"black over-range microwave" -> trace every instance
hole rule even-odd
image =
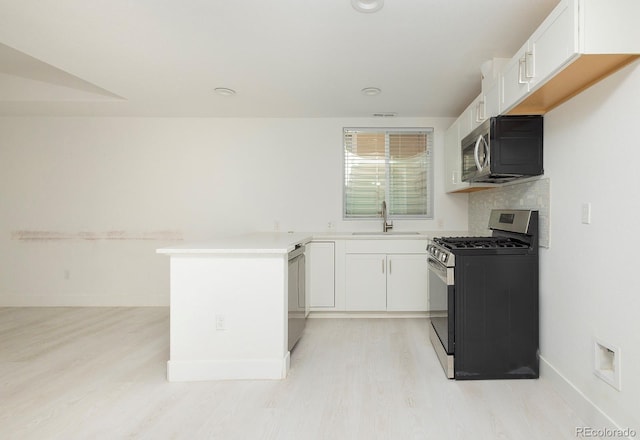
[[[539,115],[524,115],[520,116],[503,116],[491,117],[469,134],[461,141],[462,159],[462,180],[470,182],[505,183],[519,178],[539,175],[543,174],[543,117]]]

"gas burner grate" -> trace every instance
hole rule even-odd
[[[446,248],[451,249],[493,249],[516,248],[528,248],[530,244],[516,239],[503,237],[445,237],[435,239],[433,240]]]

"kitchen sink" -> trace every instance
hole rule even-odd
[[[418,235],[421,233],[417,232],[413,232],[393,231],[390,231],[386,232],[353,232],[352,235]]]

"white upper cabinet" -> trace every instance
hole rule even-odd
[[[445,168],[444,179],[445,192],[455,192],[469,187],[469,182],[461,182],[461,150],[459,130],[461,120],[459,117],[449,128],[445,133],[444,148],[445,148],[444,155]]]
[[[473,118],[472,105],[471,103],[459,117],[457,123],[458,121],[458,128],[460,137],[469,133],[472,131],[472,120]]]
[[[486,118],[485,104],[483,95],[482,93],[476,97],[469,107],[470,111],[471,125],[471,130],[466,133],[462,137],[466,136],[471,131],[478,127]]]
[[[501,114],[543,114],[603,78],[636,59],[640,54],[640,28],[637,24],[640,16],[640,0],[562,0],[503,69],[501,77]]]
[[[482,100],[483,104],[484,119],[499,115],[500,113],[500,107],[499,80],[495,80],[489,84],[486,88],[484,86],[482,92],[483,96]]]
[[[478,108],[481,112],[480,119],[483,121],[491,117],[499,115],[501,110],[500,79],[500,75],[509,59],[499,58],[495,58],[486,62],[481,66],[482,78],[481,107]]]
[[[500,72],[508,59],[495,58],[486,62],[482,67],[482,91],[465,110],[459,119],[458,128],[458,134],[459,140],[463,138],[489,118],[500,114]]]
[[[485,111],[483,98],[483,94],[481,92],[459,117],[459,127],[458,127],[460,139],[467,135],[483,122],[485,119]]]
[[[578,6],[578,0],[564,0],[559,4],[529,39],[529,50],[525,55],[523,68],[525,78],[529,83],[530,90],[535,88],[537,84],[544,82],[578,54],[578,28],[577,24]]]
[[[511,107],[517,102],[521,100],[529,91],[529,82],[525,76],[525,70],[526,58],[529,53],[529,42],[527,41],[523,47],[518,51],[514,57],[507,62],[500,77],[500,111]]]

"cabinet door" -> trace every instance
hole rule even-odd
[[[503,113],[508,110],[521,100],[529,91],[529,82],[525,75],[524,68],[525,70],[526,55],[529,50],[528,41],[505,66],[500,77],[500,111]]]
[[[387,256],[388,269],[387,278],[387,311],[424,311],[428,310],[428,272],[427,263],[425,255],[419,254],[392,254]]]
[[[530,82],[530,90],[538,84],[544,82],[564,66],[570,60],[578,54],[577,0],[563,0],[558,5],[532,35],[529,41],[531,55],[527,60],[526,68],[532,76]]]
[[[500,105],[499,86],[499,82],[500,81],[496,80],[483,90],[484,111],[484,115],[485,119],[495,116],[500,115]]]
[[[346,310],[351,311],[386,311],[386,254],[347,254],[345,263],[346,267],[346,278],[345,282],[346,294]]]
[[[331,308],[335,307],[335,242],[311,242],[306,247],[306,253],[308,256],[308,280],[310,307],[315,308]]]
[[[459,138],[462,139],[472,131],[472,105],[469,105],[462,114],[458,117],[459,125]]]
[[[486,117],[484,98],[482,93],[476,97],[469,107],[471,112],[471,131],[478,127],[484,121]]]
[[[469,184],[461,181],[461,150],[459,132],[460,119],[457,119],[445,133],[445,150],[444,154],[445,168],[444,179],[445,177],[445,192],[451,192],[466,188],[470,185]]]

